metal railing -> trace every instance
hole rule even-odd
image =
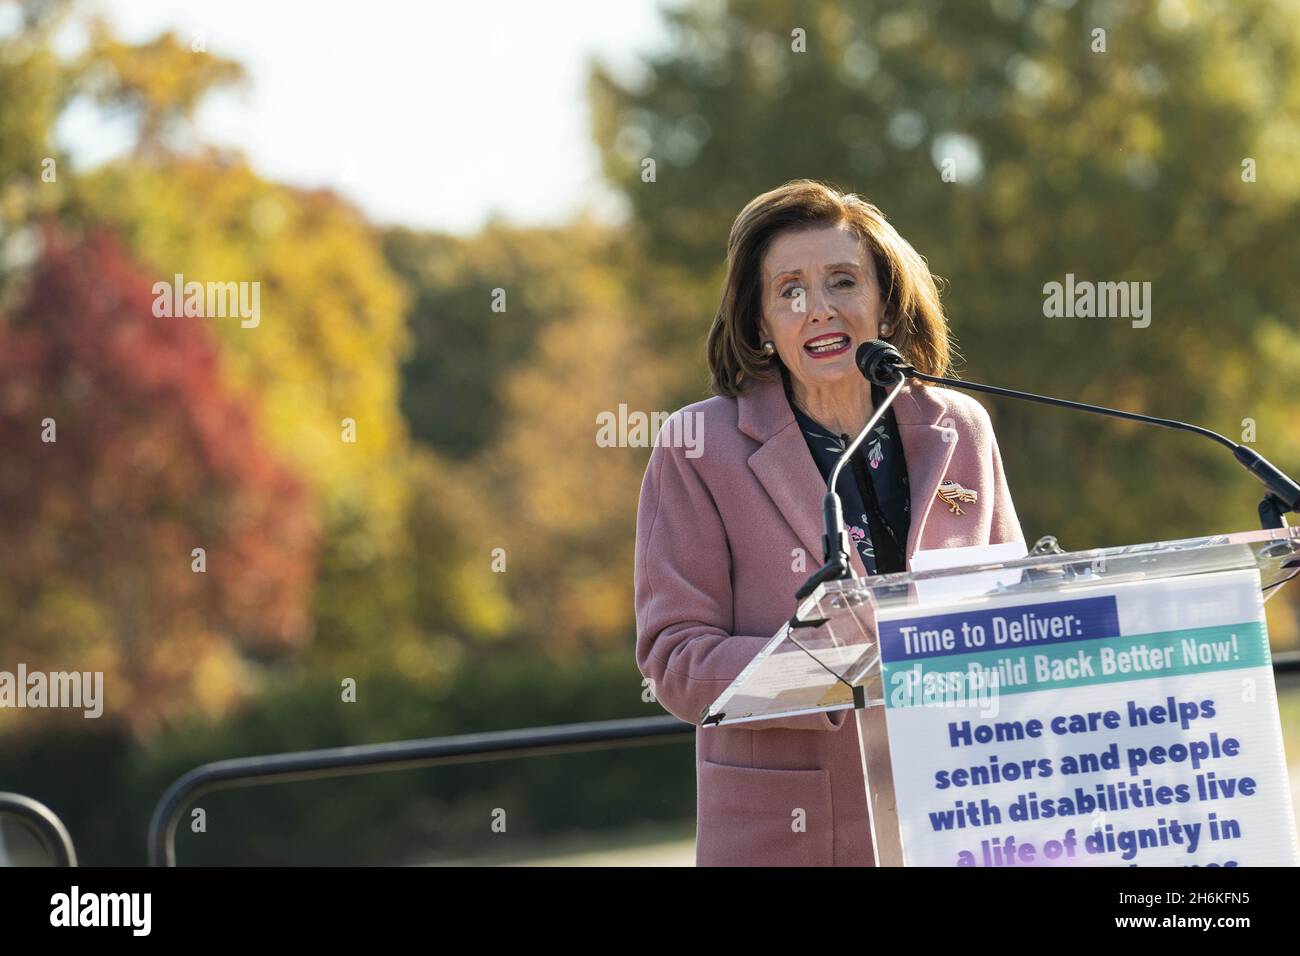
[[[1275,676],[1292,677],[1300,676],[1300,651],[1288,651],[1290,652],[1272,653],[1273,669]]]
[[[191,801],[207,792],[240,787],[452,764],[606,749],[625,744],[641,745],[684,741],[694,736],[695,727],[670,716],[605,721],[328,749],[224,760],[203,765],[178,778],[167,790],[153,812],[148,835],[148,858],[151,866],[175,866],[175,835],[180,816]],[[1273,654],[1274,676],[1289,678],[1300,676],[1300,651]]]
[[[11,814],[18,817],[33,829],[52,855],[56,866],[67,867],[77,867],[75,850],[69,832],[59,817],[46,805],[28,797],[16,793],[0,792],[0,814]]]
[[[621,745],[645,745],[678,742],[693,738],[696,728],[671,716],[594,722],[347,747],[224,760],[200,766],[183,775],[170,786],[154,810],[148,832],[148,860],[152,866],[175,866],[175,834],[181,816],[188,804],[203,793],[238,787],[464,763],[609,749]]]

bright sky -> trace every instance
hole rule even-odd
[[[463,232],[475,231],[493,210],[519,224],[560,223],[584,207],[608,219],[621,215],[619,201],[601,184],[585,98],[586,58],[597,55],[621,79],[636,77],[638,54],[664,46],[666,36],[656,0],[468,0],[454,3],[437,0],[95,0],[127,40],[145,40],[170,27],[187,40],[201,33],[208,51],[241,61],[251,75],[247,93],[221,96],[200,113],[200,128],[206,140],[243,150],[262,175],[296,185],[332,187],[361,206],[377,221]],[[120,149],[120,134],[75,113],[59,131],[81,163],[93,163]]]

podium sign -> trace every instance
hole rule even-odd
[[[1300,863],[1257,569],[1079,589],[1065,600],[1031,601],[1005,597],[954,610],[933,607],[922,617],[881,616],[879,621],[889,748],[905,865],[1291,865]]]
[[[1264,600],[1300,571],[1300,529],[1278,529],[1072,554],[1038,555],[1003,564],[830,582],[815,592],[706,714],[705,725],[855,707],[876,860],[881,865],[981,866],[1068,865],[1300,865],[1264,612]]]

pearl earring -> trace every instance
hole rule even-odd
[[[774,342],[772,340],[768,340],[763,343],[762,350],[768,356],[775,354],[776,350]]]

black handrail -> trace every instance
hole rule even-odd
[[[187,772],[170,786],[156,806],[149,825],[148,858],[151,866],[175,866],[175,834],[182,812],[191,801],[203,793],[236,787],[462,763],[604,749],[621,744],[650,744],[683,741],[694,736],[695,727],[671,716],[594,722],[298,752],[224,760],[206,764]]]
[[[684,740],[693,735],[696,728],[671,716],[595,722],[318,750],[225,760],[206,764],[187,772],[170,786],[154,810],[148,832],[148,858],[151,866],[175,866],[175,832],[182,812],[189,802],[205,792],[245,786],[488,760],[603,749],[623,743],[660,743]],[[1274,675],[1292,677],[1300,674],[1300,651],[1273,654]]]
[[[56,867],[77,867],[75,850],[69,832],[59,817],[45,804],[20,794],[0,791],[0,813],[11,813],[21,818],[34,829],[53,855]]]

